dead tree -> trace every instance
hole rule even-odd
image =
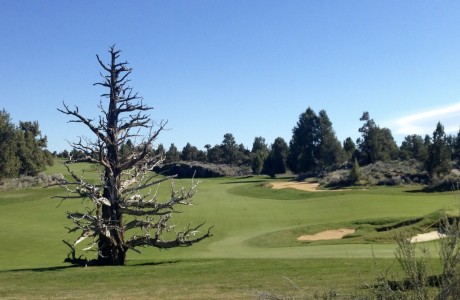
[[[71,108],[64,103],[63,108],[58,110],[72,118],[69,122],[83,123],[92,133],[94,138],[80,138],[79,142],[71,143],[73,147],[85,153],[86,158],[66,161],[66,166],[73,180],[69,181],[62,179],[59,184],[69,192],[62,199],[84,198],[89,202],[84,202],[84,212],[68,212],[67,217],[74,223],[74,227],[68,228],[70,232],[80,232],[79,238],[73,243],[65,242],[72,250],[66,261],[76,264],[107,265],[124,265],[127,251],[131,249],[135,251],[140,247],[150,246],[160,248],[167,248],[189,246],[211,236],[211,228],[199,231],[203,224],[188,227],[178,231],[169,222],[178,205],[192,205],[191,197],[195,194],[197,185],[193,180],[190,189],[175,189],[173,177],[164,177],[154,174],[152,169],[163,161],[161,154],[155,155],[152,145],[167,123],[154,124],[146,113],[153,108],[143,103],[143,99],[128,85],[128,77],[132,71],[127,62],[119,62],[120,51],[112,46],[109,50],[111,61],[107,65],[97,56],[98,61],[104,72],[100,74],[104,81],[94,84],[104,88],[108,91],[100,96],[109,102],[105,106],[102,99],[99,103],[99,109],[102,113],[97,121],[84,117],[79,111],[78,107]],[[70,165],[79,161],[101,165],[101,182],[97,184],[89,183],[72,171]],[[97,250],[97,258],[83,262],[80,256],[77,260],[75,253],[75,246],[90,237],[89,246],[83,250]],[[172,184],[170,198],[164,201],[158,201],[156,192],[151,192],[152,188],[167,180],[171,180]],[[121,151],[123,147],[133,139],[140,141],[127,151]],[[124,235],[130,229],[137,229],[134,235]],[[170,232],[167,239],[164,238],[166,232]]]

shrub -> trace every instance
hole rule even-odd
[[[63,178],[63,174],[47,175],[44,173],[40,173],[36,176],[22,176],[18,178],[3,179],[0,183],[0,190],[5,190],[16,189],[27,188],[51,185],[57,183],[57,179]]]
[[[330,173],[324,174],[320,180],[321,184],[329,186],[345,186],[358,183],[369,185],[390,185],[390,186],[406,184],[422,184],[429,181],[428,173],[424,169],[423,164],[415,160],[408,160],[408,161],[376,162],[376,163],[365,166],[359,168],[360,172],[359,181],[356,181],[356,174],[352,174],[353,169],[353,165],[349,165],[342,169]]]
[[[460,176],[454,173],[452,173],[440,179],[441,178],[432,178],[432,179],[429,185],[428,189],[434,191],[448,191],[459,190],[460,186]]]
[[[190,162],[180,161],[182,162],[178,162],[164,165],[160,167],[155,168],[154,171],[165,175],[176,175],[180,178],[190,178],[194,176],[197,178],[226,177],[227,176],[244,176],[252,174],[251,166],[243,166],[239,167],[235,166],[220,164],[203,163],[194,161]]]
[[[353,184],[359,183],[362,177],[362,174],[361,169],[356,158],[355,159],[353,165],[349,174],[348,179],[352,185]]]

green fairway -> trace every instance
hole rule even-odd
[[[51,299],[111,299],[115,298],[138,299],[273,299],[273,296],[301,299],[309,298],[315,294],[320,295],[336,290],[340,295],[346,296],[366,292],[362,287],[375,271],[371,259],[350,260],[346,259],[203,259],[196,260],[189,259],[185,260],[159,261],[155,263],[149,261],[138,261],[125,267],[66,268],[25,269],[10,271],[0,271],[0,299]],[[378,263],[387,266],[392,261],[380,259]]]
[[[206,221],[206,226],[214,226],[214,236],[192,247],[160,251],[156,249],[144,249],[142,254],[128,252],[128,268],[68,268],[62,262],[68,250],[61,240],[72,240],[65,227],[71,225],[65,217],[65,211],[79,209],[81,201],[61,202],[51,197],[65,192],[58,187],[0,191],[0,206],[3,212],[0,222],[0,298],[26,298],[31,294],[38,298],[81,298],[89,296],[82,286],[91,285],[98,291],[101,298],[110,298],[102,290],[111,288],[112,294],[127,294],[131,291],[140,298],[164,298],[171,290],[176,298],[229,298],[244,298],[257,297],[257,291],[292,292],[291,280],[311,289],[320,289],[325,286],[341,288],[350,291],[349,274],[356,274],[357,267],[368,279],[370,275],[373,254],[381,261],[390,263],[396,245],[391,241],[392,232],[376,232],[375,228],[426,217],[409,229],[421,230],[430,225],[430,215],[441,210],[454,210],[458,205],[457,194],[453,192],[437,193],[422,193],[419,188],[393,188],[385,187],[368,190],[358,190],[311,193],[291,189],[273,190],[268,187],[269,178],[263,177],[210,179],[202,180],[194,200],[195,206],[181,208],[182,213],[173,219],[179,227]],[[345,239],[332,241],[300,242],[296,240],[297,235],[350,226],[357,229],[356,233]],[[167,197],[170,187],[167,183],[161,185],[159,194]],[[178,180],[177,186],[190,186],[190,180]],[[64,172],[57,164],[48,173]],[[97,179],[97,173],[88,168],[84,172]],[[89,258],[94,258],[94,251],[84,254]],[[434,243],[427,243],[428,247],[434,249]],[[180,289],[173,286],[181,281]]]

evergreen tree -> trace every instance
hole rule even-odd
[[[319,113],[319,135],[318,133],[319,141],[319,148],[318,159],[320,162],[321,169],[326,170],[331,170],[336,168],[342,164],[346,160],[344,151],[340,142],[337,138],[334,131],[332,127],[332,123],[327,115],[326,110],[321,110]]]
[[[222,149],[222,153],[224,162],[230,165],[235,165],[238,161],[240,157],[239,156],[238,146],[233,135],[230,133],[226,133],[224,136],[224,140],[223,140],[221,145]]]
[[[15,127],[10,118],[10,115],[3,109],[0,113],[0,179],[5,178],[13,177],[17,177],[20,171],[21,163],[17,154],[17,150],[18,138],[17,131]]]
[[[253,173],[258,175],[261,173],[265,159],[268,157],[269,153],[268,147],[263,137],[256,137],[254,140],[252,149],[251,151],[252,155],[251,166]]]
[[[165,155],[165,162],[168,163],[176,162],[180,160],[180,154],[177,148],[172,142],[168,150]]]
[[[20,162],[20,168],[19,173],[25,175],[36,176],[39,172],[44,171],[47,165],[49,165],[52,160],[51,153],[46,151],[47,141],[47,136],[42,137],[39,129],[39,125],[37,121],[32,122],[26,121],[28,122],[20,122],[18,129],[18,155]]]
[[[279,137],[275,139],[275,140],[271,147],[270,153],[264,163],[263,172],[273,178],[278,174],[282,174],[286,173],[287,169],[287,159],[289,151],[288,145],[283,138]]]
[[[319,120],[315,112],[309,107],[308,107],[306,111],[299,116],[299,120],[293,130],[293,134],[289,146],[290,154],[289,152],[288,163],[290,170],[295,173],[299,173],[311,171],[316,171],[318,167],[317,153],[318,149],[319,141],[318,137],[319,133]]]
[[[58,153],[57,157],[58,156],[60,158],[64,158],[68,159],[69,157],[69,152],[66,150],[61,151],[63,152]]]
[[[456,161],[457,163],[457,165],[460,161],[460,129],[459,131],[455,137],[453,143],[452,155],[452,159]]]
[[[352,139],[349,137],[347,137],[343,144],[343,148],[345,153],[345,157],[348,162],[353,162],[356,157],[356,146]]]
[[[400,149],[400,158],[403,160],[415,159],[422,162],[425,162],[428,156],[428,149],[424,143],[424,139],[419,135],[408,135],[401,144]]]
[[[296,126],[293,130],[293,135],[289,145],[290,154],[288,159],[289,167],[294,173],[311,172],[315,172],[322,170],[334,169],[345,161],[345,157],[341,143],[337,139],[326,111],[321,110],[318,116],[310,107],[304,113],[300,115],[299,120]]]
[[[187,143],[185,147],[183,149],[181,155],[181,159],[185,161],[192,161],[196,160],[198,149],[194,146],[193,146],[189,143]]]
[[[207,153],[205,151],[201,150],[197,150],[195,157],[195,160],[201,162],[206,163],[207,161]]]
[[[358,162],[356,158],[355,158],[353,163],[352,168],[350,171],[348,178],[351,184],[358,184],[362,177],[362,173]]]
[[[387,161],[397,159],[399,150],[394,140],[390,130],[387,128],[381,128],[375,124],[374,120],[370,118],[368,112],[364,112],[360,120],[365,122],[359,130],[363,137],[358,139],[357,143],[359,151],[360,160],[362,164],[367,164],[374,163],[378,161]]]
[[[160,157],[164,157],[166,152],[165,148],[164,148],[163,144],[160,143],[157,147],[157,149],[155,151],[155,155],[158,155]]]
[[[36,121],[32,122],[28,121],[23,122],[19,122],[19,126],[15,126],[12,122],[9,114],[3,109],[0,113],[0,178],[6,178],[17,177],[20,175],[36,176],[39,172],[44,171],[47,165],[52,165],[54,161],[52,153],[46,149],[47,143],[47,137],[41,135],[38,122]]]
[[[129,139],[125,142],[127,143],[123,143],[120,148],[120,152],[122,156],[127,156],[133,152],[134,148],[133,144],[131,140],[132,139]]]
[[[243,143],[240,143],[237,150],[237,156],[236,165],[241,166],[250,166],[252,162],[252,154],[250,150],[245,147]]]
[[[85,158],[86,156],[85,152],[80,149],[78,149],[74,147],[70,152],[69,155],[70,160],[80,160]]]
[[[260,152],[256,153],[253,153],[251,164],[251,167],[253,174],[258,175],[261,173],[263,168],[264,162],[267,157],[263,158]]]
[[[261,137],[255,137],[251,151],[253,153],[260,151],[267,153],[268,153],[268,146],[265,141],[265,138]]]
[[[425,166],[427,170],[431,177],[442,177],[448,174],[451,170],[451,156],[450,151],[447,145],[446,139],[446,135],[444,129],[444,127],[439,121],[436,128],[433,133],[432,142],[428,148],[428,157]]]
[[[214,147],[210,147],[206,148],[208,149],[206,154],[207,156],[207,160],[209,163],[213,163],[218,164],[223,162],[223,151],[221,146],[220,145],[215,145]]]

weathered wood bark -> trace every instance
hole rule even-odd
[[[172,213],[177,212],[173,207],[179,204],[190,205],[196,186],[194,182],[189,190],[182,189],[177,191],[173,183],[170,199],[161,203],[157,200],[156,195],[142,194],[142,190],[170,178],[157,177],[151,170],[163,161],[163,157],[155,155],[152,145],[159,134],[164,128],[166,122],[162,122],[154,127],[146,112],[153,109],[143,103],[143,99],[129,87],[127,78],[131,71],[127,62],[117,62],[120,52],[110,47],[110,63],[106,65],[97,55],[98,63],[107,74],[103,75],[103,81],[95,84],[109,90],[101,96],[108,99],[108,106],[99,105],[102,115],[96,123],[80,114],[78,107],[71,109],[65,103],[59,111],[74,118],[69,122],[83,123],[95,136],[97,140],[84,139],[70,145],[86,154],[86,158],[75,161],[68,160],[67,168],[75,181],[69,182],[61,179],[60,185],[66,188],[70,194],[59,198],[66,199],[75,198],[71,194],[87,198],[94,204],[92,208],[86,207],[86,213],[69,212],[68,217],[77,225],[68,232],[81,231],[81,235],[73,245],[67,242],[75,259],[75,246],[88,237],[92,237],[93,241],[87,249],[91,249],[97,246],[97,260],[91,264],[104,265],[124,265],[127,251],[136,247],[151,246],[159,248],[167,248],[192,245],[212,235],[210,229],[200,235],[198,230],[202,225],[188,227],[176,233],[176,237],[170,240],[163,240],[162,233],[172,228],[168,223]],[[98,185],[89,184],[72,172],[69,163],[88,162],[102,165],[102,182]],[[120,151],[122,147],[130,143],[132,138],[141,138],[140,142],[127,153]],[[143,234],[133,236],[125,241],[125,230],[140,228]],[[124,214],[130,215],[130,222],[124,224]],[[139,133],[143,130],[149,131],[147,135],[142,138]],[[74,261],[81,265],[80,258]],[[72,261],[69,255],[68,262]]]

